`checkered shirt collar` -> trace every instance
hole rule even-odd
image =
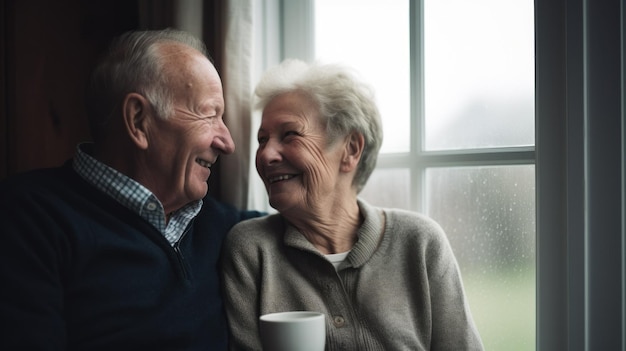
[[[163,234],[172,246],[181,238],[191,220],[199,213],[202,205],[202,200],[192,202],[171,214],[169,221],[166,225],[166,219],[163,207],[161,203],[152,192],[134,180],[92,157],[90,151],[93,145],[89,143],[81,143],[77,148],[73,163],[74,170],[85,180],[149,222]]]

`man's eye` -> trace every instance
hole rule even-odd
[[[299,134],[298,132],[294,131],[288,131],[284,133],[285,138],[286,137],[291,136],[298,136]]]
[[[257,139],[259,144],[263,144],[267,142],[268,138],[267,137],[263,137],[259,136]]]

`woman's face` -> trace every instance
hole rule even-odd
[[[295,214],[309,211],[313,208],[320,206],[337,192],[340,163],[343,152],[342,143],[328,144],[326,129],[320,118],[316,104],[304,94],[295,92],[280,95],[271,100],[264,109],[258,135],[259,146],[256,155],[256,164],[257,170],[267,189],[270,205],[283,214]]]

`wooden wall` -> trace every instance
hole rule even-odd
[[[1,86],[0,149],[0,177],[35,168],[59,165],[72,156],[77,143],[90,139],[84,110],[84,88],[89,72],[97,58],[113,36],[129,29],[137,28],[139,23],[138,8],[136,1],[120,0],[92,1],[82,0],[6,0],[1,6],[2,23],[0,45]]]

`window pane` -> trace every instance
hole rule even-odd
[[[408,152],[410,148],[410,83],[409,0],[384,1],[376,0],[315,0],[315,54],[317,59],[329,63],[343,63],[356,69],[374,88],[382,118],[385,136],[381,152]]]
[[[424,0],[424,77],[425,149],[433,150],[534,145],[534,26],[533,1],[529,0]]]
[[[410,192],[407,190],[410,189],[410,173],[409,169],[404,168],[402,169],[378,169],[373,172],[365,187],[359,195],[367,201],[376,206],[410,209]]]
[[[515,166],[440,168],[428,169],[426,173],[427,191],[427,213],[445,229],[459,263],[471,309],[487,350],[534,350],[535,346],[535,198],[534,165]]]

